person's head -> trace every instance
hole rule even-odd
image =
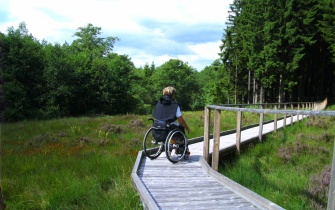
[[[176,91],[177,90],[173,87],[170,86],[163,89],[163,95],[167,95],[171,96],[172,99],[175,99]]]

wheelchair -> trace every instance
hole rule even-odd
[[[154,120],[153,118],[147,119],[153,122],[152,127],[148,129],[144,137],[143,144],[143,149],[147,157],[151,159],[155,159],[160,156],[163,151],[165,151],[166,156],[169,161],[173,163],[176,163],[184,158],[188,150],[188,140],[184,132],[177,126],[173,124],[166,122]]]

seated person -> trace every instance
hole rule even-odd
[[[190,129],[187,125],[183,117],[179,106],[176,100],[175,99],[176,93],[176,89],[172,87],[167,87],[163,89],[163,96],[161,96],[159,102],[157,103],[155,108],[153,112],[153,116],[156,120],[163,121],[171,123],[171,126],[175,125],[175,126],[179,128],[185,133],[185,129],[187,130],[188,134],[190,133]],[[189,157],[190,153],[187,149],[187,152],[185,156],[185,160]],[[179,124],[174,121],[178,120]]]

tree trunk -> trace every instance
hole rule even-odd
[[[253,78],[253,99],[252,100],[253,104],[257,103],[256,89],[255,78],[254,76]]]
[[[0,210],[2,210],[6,209],[6,205],[5,205],[2,194],[2,190],[0,186]]]
[[[280,74],[279,82],[278,97],[278,103],[284,103],[285,98],[285,94],[283,84],[283,79],[284,81],[283,76],[284,75]]]
[[[250,100],[251,96],[250,98],[251,88],[251,73],[249,69],[248,76],[248,92],[247,99],[248,97],[247,101],[248,99],[247,103],[250,104]]]
[[[228,104],[230,104],[230,98],[231,96],[230,93],[231,95],[230,91],[231,87],[230,80],[230,74],[231,70],[229,67],[228,74],[228,81],[227,90],[228,100]]]
[[[238,80],[237,75],[237,65],[236,63],[235,70],[235,104],[237,104],[237,78]],[[236,55],[236,59],[237,61],[237,57]]]
[[[6,205],[5,205],[2,193],[2,187],[1,189],[2,185],[1,166],[2,157],[2,153],[1,149],[2,151],[1,142],[0,144],[0,210],[2,210],[6,209]],[[1,129],[0,132],[1,134]]]
[[[0,210],[4,210],[6,207],[6,205],[5,205],[2,193],[2,174],[1,172],[2,166],[1,162],[2,164],[2,150],[1,139],[0,141]],[[2,117],[0,120],[0,127],[2,122]],[[0,135],[1,133],[1,126],[0,128]],[[1,113],[1,116],[3,116],[3,113]]]
[[[260,91],[260,102],[258,103],[264,103],[264,92],[263,87],[261,84]]]

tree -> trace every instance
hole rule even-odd
[[[13,27],[9,28],[7,36],[1,36],[3,45],[2,50],[4,55],[3,70],[3,78],[4,82],[3,86],[6,105],[5,119],[9,120],[20,120],[28,118],[36,118],[43,117],[41,110],[45,104],[43,97],[46,93],[44,87],[45,87],[44,68],[44,58],[42,46],[33,36],[28,34],[25,23],[21,23],[15,31]]]
[[[325,0],[323,1],[319,1],[319,9],[321,16],[319,20],[318,18],[319,25],[319,29],[321,33],[321,35],[324,39],[329,45],[329,51],[330,51],[332,55],[332,60],[334,64],[335,62],[335,35],[334,31],[335,23],[335,1],[333,0]]]
[[[102,97],[108,101],[107,109],[109,114],[122,114],[131,113],[135,111],[138,105],[135,103],[134,92],[137,91],[133,89],[134,85],[135,78],[134,74],[135,68],[133,63],[127,55],[109,54],[107,62],[107,72],[110,80],[107,80],[101,84],[102,90]]]
[[[203,71],[199,72],[197,75],[198,84],[201,86],[199,94],[196,95],[198,99],[192,101],[197,101],[197,105],[195,109],[203,109],[204,106],[210,104],[226,104],[228,101],[227,84],[227,71],[222,70],[224,67],[220,59],[216,59],[210,66],[206,66]]]
[[[73,98],[72,102],[70,105],[71,109],[70,112],[75,115],[90,114],[101,114],[107,112],[112,112],[110,108],[106,111],[104,108],[108,107],[107,103],[111,103],[111,100],[117,100],[114,98],[108,98],[110,91],[104,91],[109,84],[104,84],[109,82],[111,68],[108,63],[111,57],[107,57],[111,54],[115,42],[119,39],[116,37],[111,37],[101,38],[101,28],[93,26],[92,24],[89,24],[85,27],[79,27],[77,32],[73,35],[79,38],[75,39],[69,48],[68,47],[69,52],[68,56],[71,63],[68,65],[73,67],[76,80],[74,81]],[[115,106],[113,113],[118,109]]]
[[[135,69],[135,77],[133,86],[134,90],[136,90],[133,95],[135,101],[137,105],[135,112],[135,113],[140,114],[151,114],[153,106],[156,104],[155,91],[153,85],[154,81],[152,80],[152,76],[156,69],[155,65],[152,61],[152,63],[149,67],[149,64],[145,64],[143,68],[141,67],[137,69]]]
[[[265,0],[256,0],[252,2],[244,0],[235,0],[231,6],[227,23],[228,27],[225,29],[221,47],[221,58],[229,77],[228,82],[230,88],[235,81],[235,102],[250,101],[251,83],[253,79],[253,103],[260,95],[260,102],[284,102],[288,100],[303,100],[312,96],[331,97],[334,93],[334,62],[330,60],[334,58],[334,35],[333,31],[334,25],[334,0],[325,1],[313,0],[302,1],[296,0],[275,1]],[[232,95],[228,89],[228,95]]]
[[[117,37],[106,37],[104,38],[100,37],[102,33],[100,27],[96,27],[89,23],[87,26],[83,27],[79,27],[74,35],[75,37],[79,37],[71,44],[76,47],[77,47],[79,52],[88,52],[90,58],[105,56],[112,52],[114,47],[115,42],[119,40],[119,38]]]
[[[196,74],[196,70],[183,61],[176,59],[171,59],[166,62],[156,69],[152,76],[153,85],[153,89],[154,89],[156,93],[155,98],[157,99],[161,96],[163,88],[168,86],[172,86],[176,88],[177,92],[176,98],[180,106],[184,110],[190,110],[192,105],[192,96],[199,93],[199,86],[196,81],[195,74]]]
[[[4,46],[4,42],[2,41],[4,36],[1,32],[0,34],[0,136],[1,134],[1,126],[4,121],[5,106],[3,88],[4,81],[2,80],[3,78],[3,70],[4,54],[3,50]],[[3,198],[2,189],[2,151],[1,138],[0,141],[0,210],[2,210],[6,208],[6,206]]]
[[[71,115],[71,105],[74,98],[74,92],[76,88],[73,81],[76,81],[75,67],[71,65],[69,47],[66,43],[62,46],[58,44],[53,45],[49,44],[44,44],[44,52],[46,64],[44,71],[45,72],[46,84],[45,88],[48,94],[45,95],[46,106],[45,109],[46,115],[53,118],[59,117],[63,117]]]
[[[244,63],[246,63],[248,59],[247,53],[248,51],[248,45],[246,41],[244,42],[243,27],[244,21],[243,16],[242,6],[245,2],[242,0],[235,0],[230,6],[231,11],[229,11],[228,22],[225,24],[229,25],[225,31],[224,37],[222,40],[222,44],[220,47],[221,51],[220,55],[222,59],[225,66],[224,70],[228,71],[228,88],[234,90],[234,103],[240,103],[244,101],[244,97],[247,93],[245,89],[247,82],[247,78],[245,72],[248,71]],[[231,91],[228,91],[229,98],[232,94]],[[230,88],[232,86],[235,88]],[[230,103],[230,100],[227,101]]]

